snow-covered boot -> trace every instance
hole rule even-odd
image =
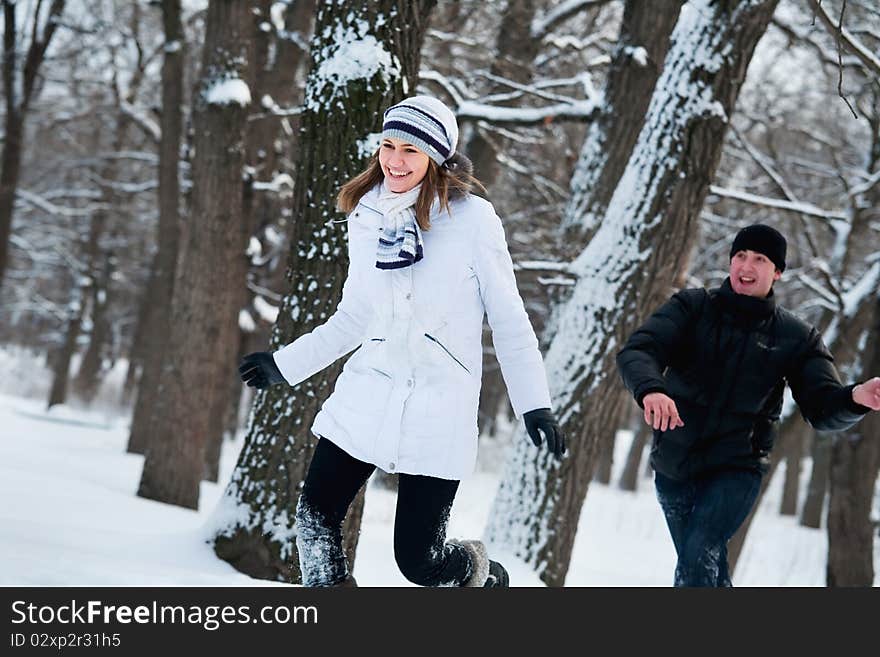
[[[498,562],[489,560],[489,571],[488,576],[483,586],[486,587],[500,587],[505,588],[509,587],[509,576],[505,568]]]
[[[470,557],[472,570],[470,576],[462,586],[473,587],[509,587],[509,575],[500,563],[489,559],[485,545],[481,541],[471,540],[454,540],[449,542],[464,547]]]

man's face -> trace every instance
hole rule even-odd
[[[775,264],[767,257],[761,253],[749,250],[742,250],[735,253],[730,262],[729,275],[732,289],[737,293],[762,298],[768,295],[774,282],[781,277],[781,272],[777,270]]]

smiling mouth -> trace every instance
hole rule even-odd
[[[757,279],[748,277],[741,277],[743,276],[739,277],[739,282],[744,285],[750,285],[755,283]]]
[[[392,171],[389,167],[388,171],[389,175],[393,178],[399,179],[408,176],[412,172],[402,172],[404,173]]]

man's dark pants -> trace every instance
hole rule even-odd
[[[655,483],[658,499],[663,509],[678,557],[674,585],[686,587],[718,587],[731,586],[727,556],[727,543],[747,517],[760,491],[761,474],[755,471],[743,470],[725,470],[684,481],[675,480],[655,472]]]

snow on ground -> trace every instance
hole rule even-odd
[[[0,538],[0,585],[277,585],[249,578],[216,557],[205,542],[203,526],[231,474],[242,439],[225,444],[221,464],[220,484],[202,482],[200,508],[197,512],[136,497],[143,457],[125,453],[129,417],[63,406],[46,413],[44,400],[0,393]],[[637,493],[622,492],[615,486],[591,485],[581,518],[566,586],[669,586],[676,559],[649,478],[642,478]],[[782,480],[778,476],[772,483],[753,526],[733,581],[738,586],[824,586],[826,532],[799,527],[796,519],[778,516]],[[392,547],[395,493],[369,485],[354,574],[361,586],[410,586],[394,565]],[[449,538],[480,537],[498,481],[502,449],[489,443],[477,473],[462,483],[450,520]],[[492,554],[507,565],[513,586],[544,586],[528,567],[509,555]],[[615,482],[629,444],[630,434],[621,431],[615,462]]]

